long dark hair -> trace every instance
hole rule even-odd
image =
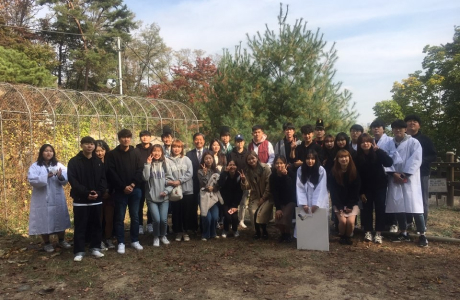
[[[263,173],[264,169],[256,152],[254,151],[248,151],[248,152],[245,157],[245,160],[247,167],[246,171],[245,169],[245,174],[246,172],[248,176],[247,176],[249,180],[253,180],[255,175],[256,174],[260,175]],[[257,158],[257,164],[255,168],[256,169],[251,168],[247,163],[249,156],[253,156]]]
[[[50,160],[50,166],[56,166],[58,162],[58,161],[56,158],[56,154],[55,150],[53,146],[49,144],[45,144],[40,147],[38,156],[37,163],[39,166],[43,166],[45,163],[43,156],[44,151],[49,147],[51,148],[53,152],[53,156]]]
[[[209,155],[212,159],[212,163],[211,168],[210,168],[213,173],[218,172],[216,164],[214,158],[213,153],[210,151],[205,150],[202,155],[202,157],[200,163],[200,169],[202,169],[202,165],[205,165],[204,158]]]
[[[343,174],[340,163],[339,162],[339,158],[342,157],[348,156],[349,160],[349,164],[348,164],[346,172],[348,175],[349,183],[353,182],[357,177],[357,171],[351,155],[349,151],[342,149],[337,152],[335,160],[334,166],[332,169],[332,174],[338,184],[342,186],[345,186],[343,180]]]
[[[319,181],[319,170],[321,163],[319,160],[318,154],[315,150],[309,149],[306,154],[303,162],[301,166],[301,176],[300,181],[304,184],[309,180],[316,187]],[[315,160],[314,166],[310,167],[306,164],[306,159],[310,157],[313,157]]]
[[[357,160],[361,163],[365,161],[366,154],[365,154],[363,149],[361,148],[361,144],[365,142],[370,142],[371,144],[375,141],[374,140],[368,133],[363,133],[358,137],[357,144],[358,145],[357,150]],[[370,147],[368,155],[372,162],[374,160],[376,156],[375,152],[372,146]]]
[[[272,168],[272,174],[277,174],[277,171],[275,165],[277,160],[280,159],[286,166],[287,164],[287,160],[285,156],[281,155],[276,155],[273,161]]]
[[[218,158],[218,162],[217,165],[219,165],[223,167],[224,169],[226,166],[227,162],[225,154],[221,151],[223,151],[223,146],[220,140],[216,139],[212,139],[210,143],[208,148],[212,155],[216,155],[216,153],[212,150],[212,146],[216,141],[219,145],[220,149],[217,154]]]
[[[348,135],[344,132],[341,132],[337,134],[334,142],[334,146],[337,152],[338,151],[342,149],[348,150],[350,147],[350,143]],[[337,144],[338,139],[339,140],[344,140],[346,141],[346,145],[342,148],[339,148]]]

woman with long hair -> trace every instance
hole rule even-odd
[[[184,144],[181,140],[175,139],[171,145],[171,153],[168,159],[174,181],[168,181],[167,184],[173,187],[181,186],[183,198],[179,200],[171,202],[172,222],[172,228],[176,236],[175,240],[180,242],[182,239],[187,242],[191,240],[187,232],[187,230],[194,228],[189,226],[190,222],[190,219],[196,221],[196,211],[190,206],[193,201],[193,166],[191,161],[188,157],[184,155]]]
[[[213,155],[214,161],[215,161],[217,170],[220,172],[226,168],[227,162],[226,156],[223,152],[223,147],[221,141],[217,139],[213,139],[210,143],[208,148],[212,155]]]
[[[280,231],[280,235],[279,242],[291,242],[292,238],[291,234],[292,220],[293,213],[296,206],[295,185],[295,176],[294,167],[288,167],[287,160],[283,155],[275,155],[274,162],[272,169],[269,182],[271,192],[276,209],[275,218],[275,223]]]
[[[102,236],[102,240],[101,249],[104,250],[107,248],[111,249],[116,248],[112,241],[114,224],[114,210],[115,204],[113,200],[110,195],[111,191],[108,179],[107,181],[108,186],[106,191],[102,197],[103,204],[102,205],[102,212],[101,219],[103,227]],[[104,164],[106,172],[106,176],[108,174],[107,169],[108,171],[107,165],[104,161],[106,155],[110,150],[109,146],[105,141],[101,140],[96,140],[95,148],[94,153]]]
[[[206,151],[203,155],[201,161],[201,167],[198,171],[198,176],[200,184],[200,209],[202,229],[202,241],[206,241],[211,238],[217,238],[219,237],[216,232],[216,228],[219,217],[219,210],[217,202],[223,202],[223,201],[218,190],[219,188],[218,184],[219,174],[212,152]]]
[[[268,239],[267,224],[271,217],[273,209],[273,200],[270,191],[269,179],[271,172],[269,165],[261,163],[257,154],[253,151],[249,151],[246,157],[247,167],[245,171],[240,171],[242,190],[250,190],[249,204],[248,208],[251,219],[254,223],[255,231],[254,239]]]
[[[365,232],[364,241],[372,241],[381,244],[382,240],[381,231],[385,230],[385,205],[388,183],[386,174],[383,167],[391,167],[393,163],[392,158],[384,151],[380,149],[375,143],[374,139],[367,133],[363,133],[358,139],[358,144],[357,155],[355,161],[357,169],[361,179],[360,197],[363,204],[363,208],[361,212],[362,223]],[[375,207],[375,237],[372,236],[374,207]]]
[[[238,213],[238,208],[240,204],[243,195],[243,191],[241,188],[241,179],[237,171],[237,166],[234,160],[229,160],[225,171],[221,172],[221,174],[218,183],[220,190],[221,195],[223,199],[224,225],[223,223],[224,229],[222,233],[222,237],[226,238],[229,231],[231,225],[232,230],[235,237],[239,236],[238,226],[239,222]]]
[[[338,227],[340,238],[340,243],[351,245],[352,243],[351,238],[354,228],[356,217],[359,211],[358,203],[359,199],[360,184],[361,182],[351,155],[349,151],[342,149],[337,152],[334,165],[330,176],[329,177],[329,185],[333,209],[338,221]]]
[[[169,195],[174,187],[170,185],[165,184],[169,181],[174,181],[174,178],[172,177],[170,168],[166,162],[163,147],[156,143],[152,148],[151,153],[144,165],[143,174],[143,178],[146,183],[146,196],[152,217],[152,221],[154,239],[153,244],[154,247],[159,247],[161,242],[166,245],[170,243],[166,236],[167,222],[169,203]]]
[[[50,241],[50,234],[57,234],[59,241],[58,245],[63,248],[68,249],[72,246],[65,241],[65,230],[70,227],[70,219],[63,186],[67,184],[68,180],[67,175],[67,168],[57,161],[54,148],[49,144],[45,144],[40,147],[37,161],[30,166],[28,173],[28,180],[33,188],[30,207],[29,224],[29,235],[41,235],[44,243],[44,250],[47,252],[53,252],[54,248]]]

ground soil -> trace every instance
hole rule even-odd
[[[63,250],[59,248],[52,254],[44,252],[39,238],[11,234],[0,236],[0,299],[7,299],[233,299],[460,299],[460,279],[458,275],[460,248],[458,243],[443,243],[430,241],[427,248],[418,247],[416,241],[409,243],[391,243],[387,235],[382,245],[364,242],[362,234],[358,233],[354,236],[352,246],[339,245],[337,236],[330,235],[330,252],[305,251],[297,250],[295,242],[281,244],[276,241],[277,233],[274,226],[269,226],[271,237],[268,241],[259,240],[253,241],[251,229],[242,230],[239,238],[230,237],[201,242],[197,236],[189,242],[171,242],[170,246],[152,247],[152,235],[144,235],[139,238],[145,250],[137,251],[127,246],[125,255],[117,254],[115,250],[105,251],[105,257],[98,259],[87,256],[80,263],[73,262],[72,250]],[[442,216],[450,220],[458,219],[459,210],[433,207],[432,227],[436,233],[450,231],[455,238],[458,228],[436,228],[443,225]]]

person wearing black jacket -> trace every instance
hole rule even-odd
[[[200,183],[198,177],[198,171],[200,168],[200,162],[204,152],[208,149],[204,148],[205,138],[204,134],[200,133],[195,133],[193,136],[193,142],[195,146],[195,149],[191,150],[186,153],[186,156],[191,160],[193,168],[193,200],[187,203],[186,212],[187,226],[190,231],[198,231],[198,217],[197,212],[200,199]]]
[[[295,186],[296,174],[292,165],[288,167],[287,159],[282,155],[275,156],[274,163],[271,174],[269,178],[269,182],[270,188],[276,209],[275,218],[275,222],[281,234],[278,242],[292,242],[291,230],[293,213],[296,206],[296,197]]]
[[[147,159],[152,151],[152,144],[150,143],[151,139],[151,134],[148,130],[144,130],[139,133],[141,143],[137,144],[135,149],[140,157],[141,161],[143,164],[147,162]],[[139,234],[144,234],[143,219],[143,211],[145,200],[145,185],[141,183],[140,187],[141,191],[141,195],[139,207]],[[147,204],[147,230],[149,233],[153,233],[152,219],[148,204]]]
[[[231,225],[234,236],[237,237],[239,236],[238,227],[239,222],[238,213],[238,208],[240,204],[243,195],[243,191],[241,188],[241,182],[239,174],[237,172],[237,167],[234,161],[231,160],[227,162],[226,170],[221,173],[218,183],[220,192],[224,202],[223,206],[224,218],[224,229],[222,235],[223,238],[226,238],[229,231],[230,224]]]
[[[81,261],[85,252],[85,240],[86,232],[91,232],[90,244],[91,254],[98,258],[105,256],[100,251],[102,236],[102,226],[100,217],[102,205],[102,199],[107,187],[105,168],[101,160],[95,155],[92,154],[95,147],[95,140],[91,137],[87,136],[82,138],[81,145],[82,150],[68,162],[68,179],[71,186],[70,194],[73,199],[74,225],[75,226],[74,237],[74,261]]]
[[[430,138],[422,133],[420,130],[421,124],[422,123],[420,117],[416,115],[408,115],[404,120],[407,125],[407,133],[419,141],[422,147],[422,163],[420,168],[420,172],[424,213],[425,225],[427,224],[428,212],[429,212],[428,187],[429,180],[431,167],[430,168],[431,163],[436,161],[437,152]],[[411,214],[408,219],[408,224],[412,224],[413,218]]]
[[[350,245],[353,243],[350,239],[354,230],[355,220],[359,210],[358,204],[360,187],[361,181],[350,153],[346,150],[339,150],[336,155],[335,163],[331,173],[328,177],[330,193],[332,202],[333,208],[338,220],[338,226],[341,244],[346,244]]]
[[[227,157],[227,161],[231,161],[231,160],[235,162],[237,169],[237,173],[247,169],[247,165],[246,158],[248,152],[246,148],[244,148],[245,142],[244,138],[242,134],[237,134],[235,137],[235,145],[232,150]],[[244,222],[245,216],[245,212],[247,204],[246,203],[249,195],[249,191],[243,191],[243,195],[240,202],[238,213],[238,215],[240,222],[239,224],[243,229],[247,227]]]
[[[130,228],[131,246],[137,250],[143,249],[138,240],[139,234],[139,219],[138,215],[141,192],[140,186],[144,184],[142,176],[143,164],[137,152],[131,144],[132,135],[131,130],[123,129],[118,132],[119,145],[107,154],[106,160],[108,165],[108,171],[110,186],[114,189],[115,213],[115,228],[118,244],[117,252],[120,254],[125,254],[124,233],[124,221],[127,207],[129,207],[130,220],[131,222]]]
[[[314,142],[313,138],[314,132],[314,128],[310,125],[305,125],[301,127],[301,131],[304,141],[299,145],[295,148],[291,148],[290,158],[294,161],[294,163],[296,170],[302,165],[305,160],[306,153],[310,150],[314,150],[318,154],[320,161],[323,161],[324,159],[322,148],[321,146]]]
[[[361,212],[362,223],[365,232],[364,241],[372,241],[381,244],[382,242],[381,232],[385,230],[385,205],[387,190],[387,175],[382,167],[390,167],[393,163],[392,158],[383,150],[376,145],[374,140],[368,133],[363,133],[358,139],[358,148],[355,162],[361,181],[360,197],[363,204],[363,208]],[[374,206],[375,208],[375,228],[376,232],[375,237],[372,236],[373,226],[373,220]]]

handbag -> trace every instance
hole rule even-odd
[[[174,187],[169,197],[169,201],[177,201],[182,199],[183,197],[182,189],[181,185],[177,185],[179,186]]]

